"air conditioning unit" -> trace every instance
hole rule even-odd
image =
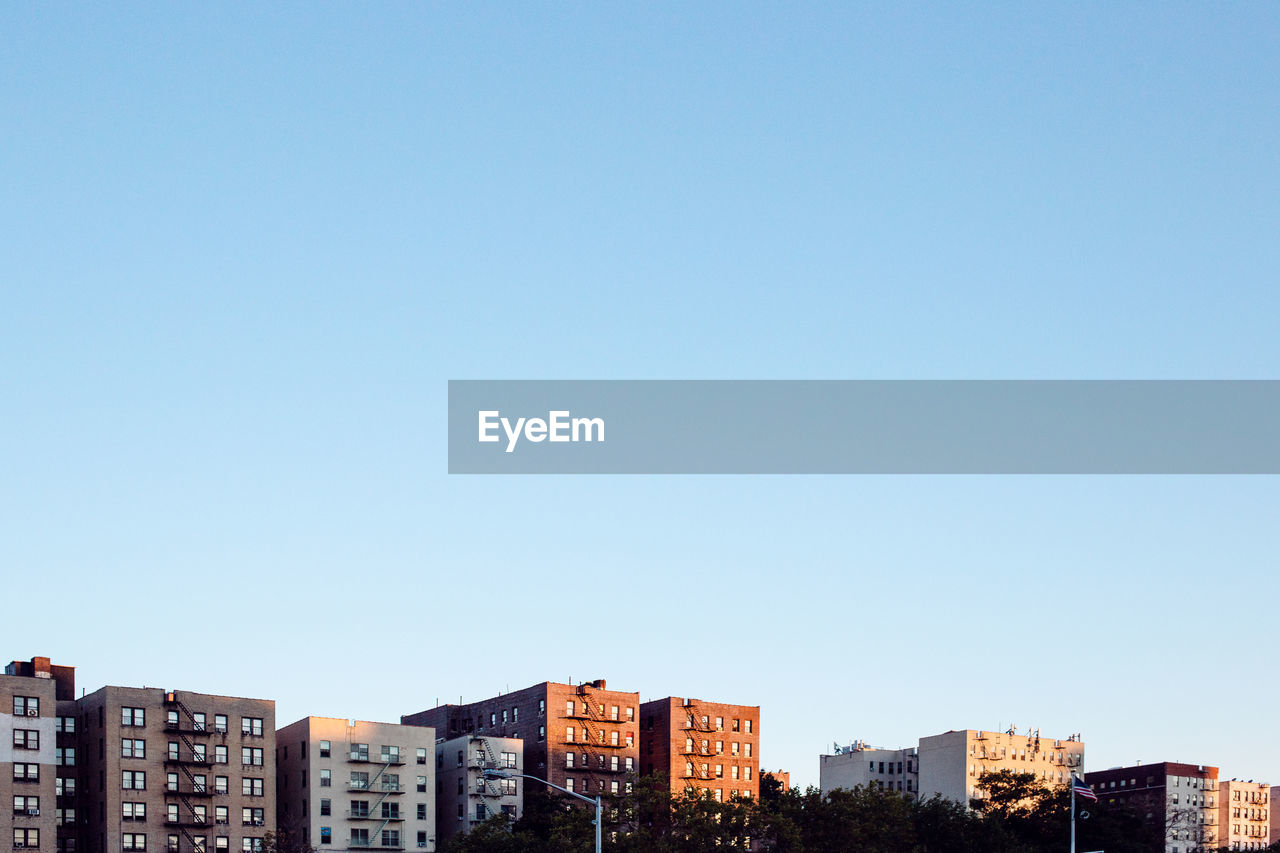
[[[257,819],[253,821],[253,825],[258,826],[263,826],[264,824],[264,820],[258,819]]]
[[[37,709],[27,709],[26,715],[30,717],[38,717],[39,713]]]
[[[28,816],[39,816],[40,812],[39,808],[31,808],[26,811]]]
[[[416,843],[419,848],[426,848],[428,845],[428,843],[424,841],[420,841]]]

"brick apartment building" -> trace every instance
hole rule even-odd
[[[47,658],[33,658],[30,662],[16,661],[6,667],[4,709],[10,710],[4,743],[11,745],[26,737],[24,728],[15,724],[20,707],[24,721],[38,720],[38,761],[9,761],[14,769],[1,775],[12,796],[39,798],[39,806],[24,807],[23,812],[39,810],[39,815],[14,815],[13,839],[22,831],[24,849],[53,850],[52,837],[60,853],[136,853],[142,851],[177,853],[257,850],[275,825],[275,709],[272,701],[145,688],[107,687],[75,700],[74,667],[52,666]]]
[[[1218,845],[1229,850],[1252,851],[1263,850],[1268,846],[1271,827],[1270,799],[1271,787],[1265,782],[1233,780],[1219,780],[1218,791]]]
[[[1157,762],[1085,773],[1084,777],[1099,799],[1099,808],[1117,805],[1127,806],[1148,824],[1151,830],[1150,843],[1152,853],[1192,853],[1219,848],[1218,768],[1206,765],[1194,765],[1175,762]]]
[[[467,734],[523,739],[523,765],[528,773],[587,796],[601,794],[607,797],[626,793],[629,777],[639,769],[639,693],[608,690],[604,679],[576,685],[544,682],[514,692],[471,703],[441,706],[401,717],[401,723],[434,727],[437,736],[450,740]],[[526,789],[527,796],[537,796],[540,786],[535,783]]]
[[[63,694],[62,684],[53,680],[48,659],[38,659],[26,664],[27,670],[20,673],[21,662],[8,666],[0,681],[0,801],[0,836],[5,844],[11,839],[14,850],[66,850],[65,838],[75,836],[75,799],[66,800],[58,796],[66,784],[58,781],[75,770],[58,764],[57,758],[66,747],[58,737],[58,696]],[[71,828],[62,832],[56,817],[64,807],[73,809]],[[38,677],[28,668],[38,666]],[[69,846],[75,850],[74,838]],[[73,675],[70,690],[74,692]]]
[[[279,827],[319,850],[436,850],[436,758],[435,733],[431,728],[323,717],[306,717],[277,731],[277,774],[275,780]]]
[[[748,706],[674,697],[645,702],[640,707],[640,773],[647,776],[655,772],[665,774],[672,794],[690,788],[709,790],[718,801],[736,797],[757,798],[759,793],[760,706]]]

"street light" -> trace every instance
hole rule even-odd
[[[535,776],[492,769],[486,769],[481,772],[484,779],[502,779],[525,778],[539,782],[583,801],[594,804],[595,810],[595,853],[602,853],[602,802],[600,796],[588,797]]]

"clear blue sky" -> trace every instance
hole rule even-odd
[[[818,754],[839,739],[895,746],[954,727],[1040,726],[1046,734],[1085,733],[1088,767],[1167,759],[1219,764],[1226,775],[1280,781],[1274,648],[1280,479],[1259,477],[807,477],[451,478],[445,474],[445,390],[449,378],[1277,378],[1280,343],[1280,5],[1260,3],[992,4],[426,4],[6,5],[0,12],[0,562],[8,586],[0,643],[8,658],[46,654],[79,667],[82,686],[141,684],[275,697],[282,725],[307,713],[380,719],[540,681],[603,677],[646,698],[689,695],[763,705],[763,763],[816,783]]]

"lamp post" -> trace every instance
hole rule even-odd
[[[602,802],[600,796],[588,797],[535,776],[492,769],[485,769],[481,772],[485,779],[500,779],[521,778],[532,779],[595,806],[595,853],[602,853]]]

